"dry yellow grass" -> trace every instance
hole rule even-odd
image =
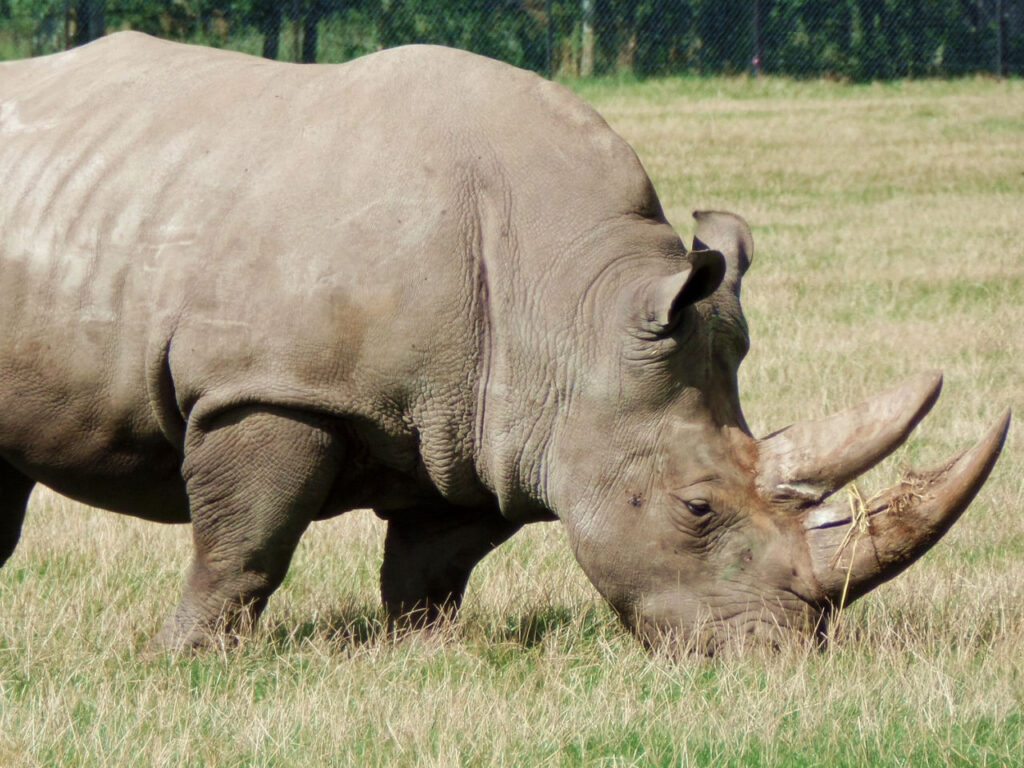
[[[572,560],[557,525],[538,525],[524,531],[483,563],[471,582],[461,624],[445,636],[391,643],[380,633],[376,582],[383,528],[368,512],[316,525],[303,540],[285,587],[274,597],[258,636],[233,653],[181,658],[147,655],[144,643],[176,601],[189,555],[189,532],[87,510],[40,491],[33,500],[21,547],[0,575],[0,765],[23,765],[846,765],[1013,765],[1024,753],[1024,460],[1017,424],[992,478],[965,517],[924,561],[847,610],[830,649],[791,648],[778,655],[676,664],[648,656],[620,630]],[[756,434],[854,402],[917,370],[943,368],[946,391],[915,441],[873,473],[863,488],[894,480],[903,462],[933,463],[971,444],[1005,406],[1024,406],[1024,83],[977,81],[868,87],[717,80],[580,87],[641,154],[672,220],[685,232],[693,207],[737,210],[751,221],[758,249],[743,292],[753,346],[739,378],[747,415]]]

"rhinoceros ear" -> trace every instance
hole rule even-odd
[[[714,250],[693,250],[686,256],[691,263],[681,271],[656,281],[648,292],[644,317],[644,323],[647,329],[659,336],[668,335],[677,327],[685,308],[711,295],[721,283],[726,273],[726,264],[722,254]]]
[[[738,294],[740,280],[751,264],[754,250],[753,239],[749,227],[744,219],[736,214],[720,211],[694,211],[693,215],[697,223],[693,244],[694,250],[707,249],[719,250],[725,259],[726,269],[724,284]]]

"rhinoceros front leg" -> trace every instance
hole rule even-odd
[[[155,639],[158,645],[178,650],[210,644],[219,634],[248,632],[265,606],[269,596],[281,583],[301,534],[323,506],[340,464],[341,449],[337,440],[319,419],[302,413],[272,408],[248,407],[227,412],[203,427],[189,427],[183,467],[192,518],[195,553],[181,603]]]
[[[459,608],[471,570],[485,555],[516,532],[520,526],[507,521],[494,511],[469,510],[453,507],[431,507],[411,509],[389,514],[381,574],[381,594],[390,627],[428,628],[437,624],[440,619],[453,616]]]
[[[0,459],[0,567],[4,564],[13,553],[19,540],[28,500],[35,482]]]

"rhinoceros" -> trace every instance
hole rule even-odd
[[[699,636],[704,650],[731,636],[767,639],[820,634],[833,611],[901,571],[938,540],[971,501],[994,465],[1009,424],[1008,410],[972,450],[873,497],[856,516],[839,489],[892,452],[933,405],[941,375],[925,372],[848,411],[754,439],[740,410],[736,372],[749,346],[739,287],[754,254],[751,232],[740,216],[700,211],[689,250],[669,224],[639,158],[596,112],[568,90],[522,70],[465,52],[423,45],[386,50],[340,66],[291,65],[124,32],[67,53],[0,65],[0,563],[16,548],[30,491],[37,482],[88,504],[155,521],[192,524],[195,553],[179,606],[153,639],[173,650],[201,646],[249,630],[285,574],[297,542],[312,521],[368,507],[387,522],[380,592],[389,617],[429,627],[457,609],[474,564],[528,522],[560,519],[581,568],[629,628],[647,643]]]

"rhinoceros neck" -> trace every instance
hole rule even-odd
[[[622,330],[621,303],[624,288],[647,275],[667,275],[680,268],[685,249],[664,218],[654,190],[635,154],[599,117],[571,95],[539,80],[528,96],[549,101],[514,131],[489,131],[487,142],[477,146],[468,176],[478,237],[473,251],[485,332],[481,336],[480,369],[476,434],[478,474],[498,498],[504,515],[524,521],[562,514],[551,490],[566,468],[550,469],[556,445],[586,403],[579,395],[597,370],[615,366]]]
[[[593,396],[596,380],[613,378],[620,362],[624,332],[622,297],[624,289],[650,273],[668,273],[678,265],[652,256],[679,239],[663,219],[634,216],[583,219],[586,224],[537,237],[537,233],[516,228],[510,221],[532,221],[531,217],[502,216],[493,207],[480,215],[484,246],[481,253],[486,330],[477,425],[481,475],[497,495],[504,513],[510,518],[527,519],[568,513],[573,474],[584,474],[600,462],[600,446],[591,445],[584,424],[601,422],[607,414],[593,414],[594,405],[616,411],[614,395],[596,405]],[[582,450],[564,449],[563,442],[583,439]]]

